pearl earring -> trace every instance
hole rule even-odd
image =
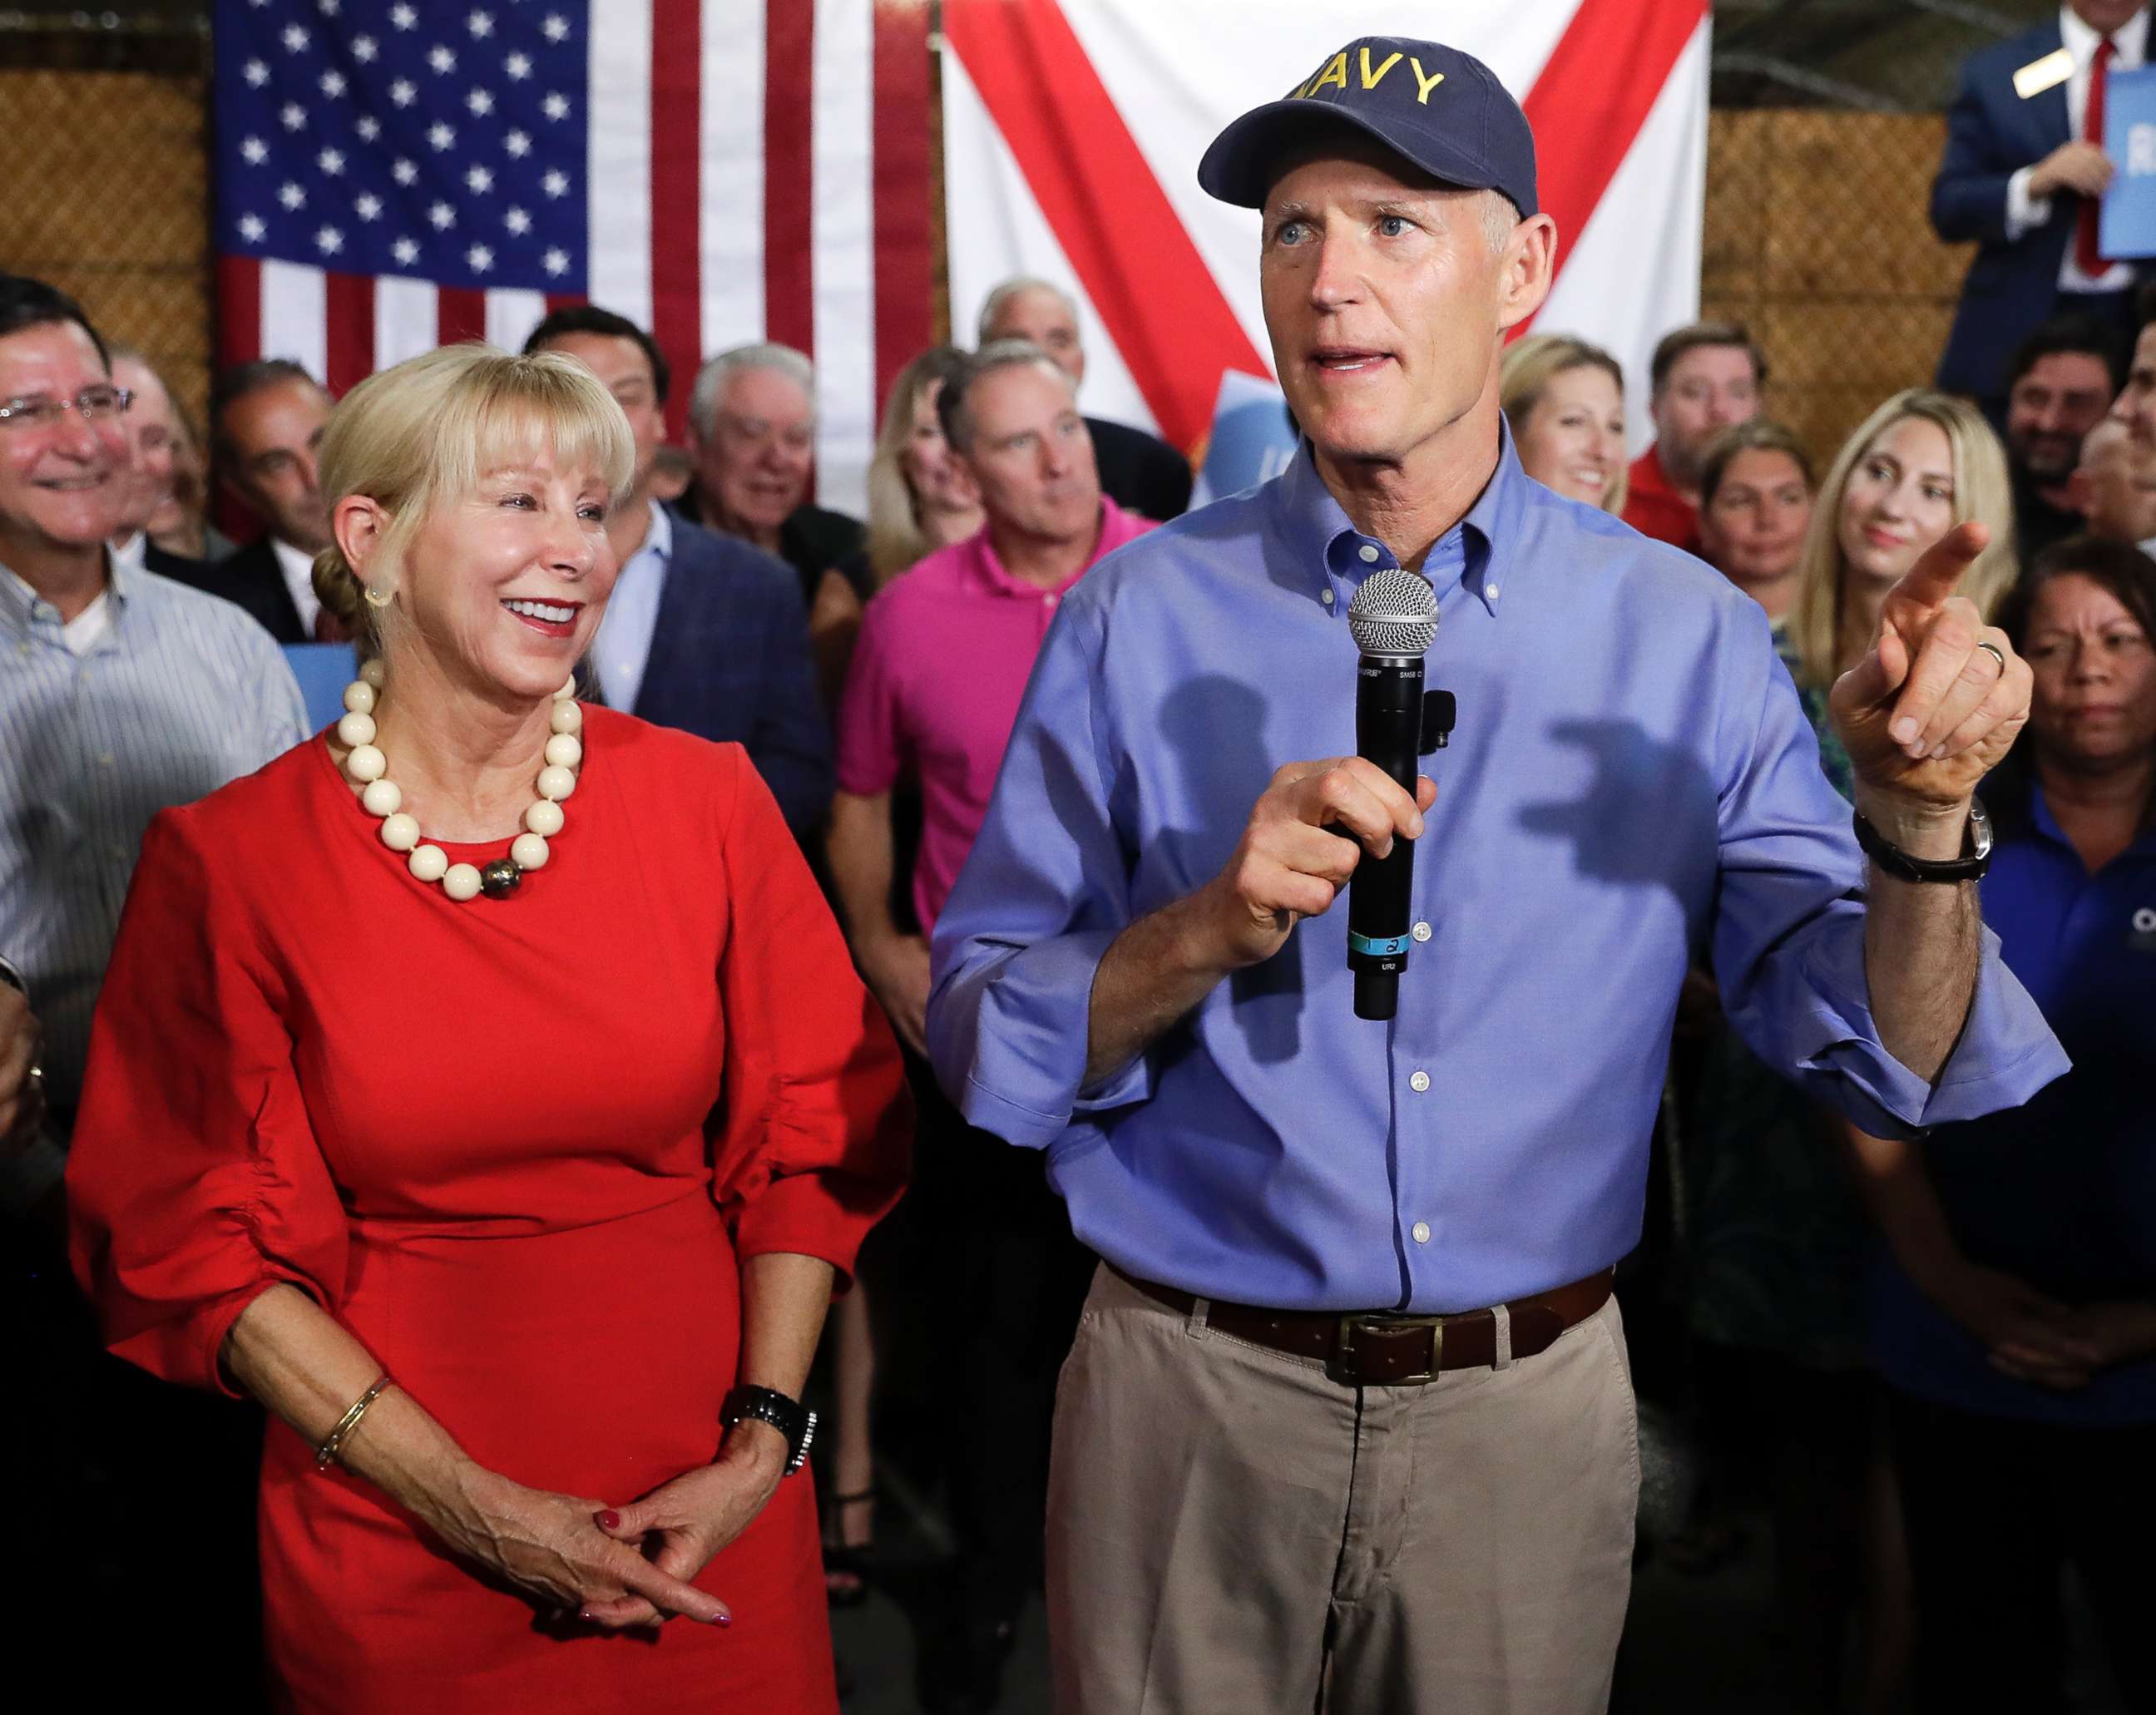
[[[372,586],[367,586],[364,592],[366,600],[369,605],[377,609],[385,609],[392,604],[393,597],[389,593],[380,591]]]

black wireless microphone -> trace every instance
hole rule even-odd
[[[1363,582],[1348,611],[1349,629],[1359,650],[1356,714],[1358,755],[1372,761],[1413,797],[1424,730],[1424,659],[1438,629],[1437,598],[1430,583],[1414,573],[1393,568],[1372,573]],[[1349,883],[1348,964],[1354,973],[1353,1011],[1361,1019],[1389,1020],[1396,1014],[1399,980],[1409,952],[1414,845],[1398,836],[1383,859],[1363,851]]]

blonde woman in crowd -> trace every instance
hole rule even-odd
[[[1742,1443],[1745,1420],[1767,1425],[1784,1669],[1808,1706],[1830,1707],[1854,1653],[1859,1709],[1886,1708],[1903,1669],[1908,1619],[1879,1389],[1866,1359],[1861,1288],[1868,1247],[1866,1222],[1817,1107],[1752,1055],[1726,1027],[1708,1043],[1686,1153],[1692,1210],[1688,1316],[1697,1342],[1697,1384],[1709,1449]],[[1774,634],[1818,737],[1822,768],[1845,798],[1853,793],[1851,763],[1826,717],[1829,688],[1868,650],[1884,598],[1922,552],[1962,521],[1986,525],[1992,543],[1964,576],[1959,589],[1988,619],[2016,577],[2014,521],[2005,450],[1975,407],[1932,391],[1909,389],[1887,400],[1848,438],[1827,472],[1804,535],[1787,616]],[[1707,1508],[1681,1547],[1706,1570],[1726,1551],[1727,1521],[1715,1515],[1712,1476]]]
[[[950,454],[936,410],[943,382],[963,355],[955,347],[937,345],[914,357],[893,378],[869,469],[866,537],[863,549],[838,562],[819,585],[811,616],[811,632],[829,706],[836,708],[866,598],[929,552],[973,535],[984,521],[981,501],[970,479]]]
[[[1601,349],[1568,335],[1535,335],[1517,341],[1506,350],[1501,366],[1501,403],[1526,474],[1560,494],[1610,512],[1621,513],[1628,488],[1623,372],[1615,359]]]

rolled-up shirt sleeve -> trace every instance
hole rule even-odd
[[[1753,616],[1758,645],[1731,648],[1729,692],[1721,701],[1719,809],[1720,879],[1712,962],[1731,1024],[1757,1055],[1869,1132],[1893,1137],[2020,1104],[2068,1069],[2069,1061],[2030,996],[2000,960],[1997,937],[1984,930],[1975,998],[1959,1040],[1936,1081],[1928,1083],[1899,1062],[1880,1040],[1871,1009],[1865,949],[1865,863],[1845,805],[1820,773],[1816,741],[1789,677],[1770,648],[1763,616]]]
[[[1096,608],[1066,605],[1050,629],[1029,682],[981,830],[934,930],[927,1026],[929,1052],[941,1085],[972,1123],[1023,1147],[1045,1148],[1079,1113],[1116,1108],[1148,1097],[1152,1072],[1145,1057],[1095,1087],[1084,1086],[1091,993],[1099,961],[1131,920],[1130,857],[1111,809],[1118,752],[1101,685],[1105,622]]]

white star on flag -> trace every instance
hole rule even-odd
[[[418,244],[408,237],[400,237],[393,246],[393,254],[398,263],[408,266],[415,261],[419,253]]]
[[[249,164],[259,165],[265,162],[270,152],[267,146],[259,136],[249,136],[242,142],[242,156]]]
[[[531,223],[530,216],[523,208],[512,207],[505,214],[505,226],[514,234],[521,236],[529,232]]]
[[[414,99],[416,93],[415,86],[408,80],[398,79],[392,83],[389,92],[393,102],[400,107],[409,105]]]
[[[319,80],[319,85],[325,95],[333,99],[341,96],[346,90],[346,80],[341,74],[332,70],[325,73]]]
[[[309,35],[305,28],[294,23],[283,32],[282,40],[288,51],[297,53],[304,51],[309,45]]]
[[[447,230],[455,224],[454,211],[447,202],[438,201],[433,204],[429,212],[429,218],[438,230]]]
[[[259,88],[268,83],[270,74],[267,64],[258,58],[246,61],[243,72],[245,80],[252,86]]]
[[[520,52],[511,54],[504,63],[506,74],[511,80],[521,80],[529,75],[531,67],[530,57]]]
[[[483,166],[475,166],[468,171],[465,176],[465,182],[470,189],[476,193],[485,193],[492,190],[493,182],[491,172]]]
[[[566,39],[570,32],[570,27],[567,20],[559,14],[550,14],[544,21],[542,28],[549,41],[559,43]]]
[[[295,212],[305,207],[306,199],[305,192],[296,182],[287,181],[279,193],[279,200],[286,209]]]
[[[417,167],[408,159],[398,158],[393,166],[393,176],[400,185],[409,186],[414,182],[418,176]]]
[[[326,254],[333,254],[342,249],[342,235],[334,228],[325,225],[316,235],[316,246]]]
[[[565,95],[557,92],[547,94],[542,104],[542,110],[548,119],[557,121],[566,119],[569,111],[570,103]]]
[[[468,17],[467,24],[472,36],[475,39],[484,39],[492,34],[494,27],[490,16],[484,12],[475,11]]]
[[[243,216],[239,222],[239,228],[244,239],[250,242],[259,242],[264,235],[266,229],[265,223],[258,216],[250,213]]]
[[[456,59],[454,51],[446,46],[437,44],[428,54],[429,64],[435,72],[444,74],[454,69]]]
[[[492,265],[493,257],[490,249],[483,245],[474,245],[466,253],[467,262],[475,272],[483,273],[490,270]]]
[[[543,265],[549,275],[558,275],[567,271],[569,259],[565,252],[557,248],[547,250],[543,259]]]
[[[521,130],[512,130],[505,136],[504,148],[511,157],[520,158],[528,153],[531,145],[529,136]]]
[[[354,39],[351,47],[354,59],[362,64],[371,63],[376,59],[378,50],[377,42],[370,36],[362,35]]]
[[[372,142],[378,139],[381,129],[379,121],[372,116],[362,116],[355,122],[355,131],[362,141]]]
[[[317,163],[321,171],[327,175],[335,176],[341,173],[345,162],[342,153],[334,149],[324,149],[317,157]]]
[[[417,22],[417,14],[414,8],[408,4],[398,4],[392,7],[389,15],[393,26],[401,30],[411,30]]]
[[[456,135],[454,128],[444,122],[438,122],[430,127],[427,134],[429,144],[438,151],[444,151],[454,145]]]
[[[552,170],[542,177],[542,187],[547,196],[558,198],[567,194],[568,185],[567,175],[557,170]]]
[[[355,211],[363,221],[372,222],[379,217],[382,207],[381,199],[371,193],[366,193],[357,198],[354,204]]]
[[[490,93],[484,88],[475,88],[469,94],[466,103],[468,109],[476,116],[485,116],[492,112],[494,100]]]
[[[302,128],[305,122],[305,110],[295,103],[288,103],[280,110],[280,120],[288,130],[295,131]]]

